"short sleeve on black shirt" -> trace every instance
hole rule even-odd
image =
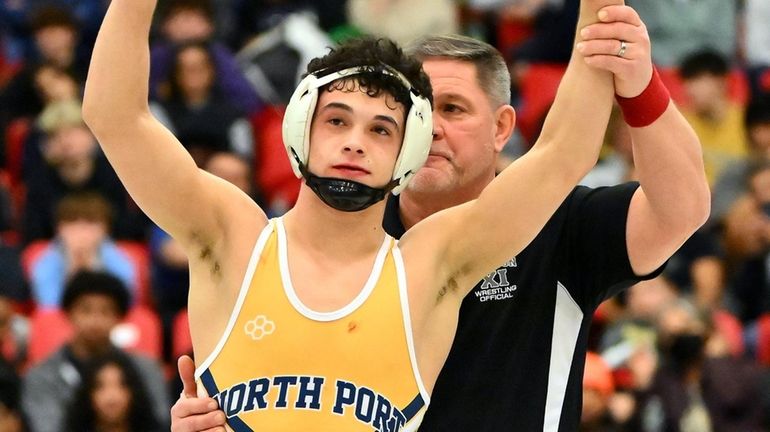
[[[631,200],[639,185],[636,181],[615,186],[592,189],[584,187],[577,187],[569,204],[564,232],[572,259],[567,261],[576,267],[570,273],[579,277],[578,281],[570,287],[571,294],[584,311],[592,311],[598,304],[638,281],[652,279],[662,272],[665,264],[655,271],[647,275],[636,275],[632,269],[628,254],[626,239],[627,218]]]

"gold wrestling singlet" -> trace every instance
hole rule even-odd
[[[318,312],[308,309],[297,297],[289,277],[285,231],[281,219],[273,219],[262,232],[253,251],[240,293],[225,332],[214,350],[196,371],[196,378],[225,412],[229,428],[236,432],[249,431],[321,431],[325,432],[368,431],[394,432],[416,430],[430,400],[418,372],[412,339],[403,262],[395,241],[387,236],[379,252],[369,278],[361,292],[350,304],[335,312]]]

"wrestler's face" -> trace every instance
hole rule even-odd
[[[503,147],[495,142],[496,122],[496,113],[488,97],[478,83],[476,67],[472,63],[456,60],[435,58],[423,61],[423,68],[429,77],[433,90],[434,106],[433,110],[434,135],[430,155],[424,167],[419,170],[405,192],[454,194],[474,190],[480,191],[494,176],[494,168],[497,155]]]
[[[372,187],[382,187],[390,181],[395,163],[403,140],[405,112],[404,107],[390,95],[382,94],[377,97],[368,96],[354,81],[346,82],[343,88],[330,91],[321,90],[312,122],[310,136],[310,150],[308,168],[314,174],[321,177],[343,178],[356,181]]]

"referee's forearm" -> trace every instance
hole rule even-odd
[[[688,237],[707,220],[710,210],[710,190],[706,179],[700,142],[695,133],[672,102],[665,113],[650,126],[639,128],[630,128],[633,145],[634,161],[636,173],[655,218],[661,226],[665,226]]]

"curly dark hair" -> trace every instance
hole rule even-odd
[[[404,53],[402,49],[392,40],[381,38],[362,37],[348,40],[337,48],[330,48],[330,52],[325,56],[311,60],[307,67],[306,75],[311,74],[322,77],[335,72],[354,67],[364,67],[365,71],[352,77],[362,89],[366,89],[366,94],[372,97],[377,97],[383,92],[390,95],[408,111],[412,105],[408,90],[398,78],[383,72],[389,69],[398,71],[407,79],[416,93],[426,98],[433,104],[432,91],[429,79],[423,70],[420,61]],[[345,80],[332,82],[324,89],[328,91],[334,88],[345,88]]]
[[[117,366],[123,374],[123,381],[131,393],[131,399],[128,411],[127,418],[131,431],[142,431],[152,432],[161,430],[159,421],[155,417],[154,410],[147,391],[139,374],[128,354],[115,350],[110,353],[95,359],[86,365],[82,382],[76,393],[71,406],[70,413],[67,423],[67,431],[72,432],[95,431],[96,413],[92,401],[92,395],[97,386],[97,375],[108,366]]]

